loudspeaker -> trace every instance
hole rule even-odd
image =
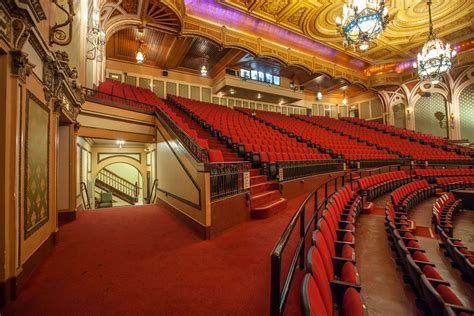
[[[304,88],[301,84],[299,87],[300,92],[301,91],[305,90],[304,89]]]
[[[162,75],[166,77],[168,76],[168,70],[164,69],[166,70],[163,70]]]
[[[232,69],[227,68],[226,67],[225,72],[227,75],[236,76],[236,71]]]

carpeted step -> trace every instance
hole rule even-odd
[[[270,182],[259,183],[261,184],[252,185],[250,189],[251,191],[251,195],[260,193],[266,191],[275,190],[279,190],[279,185],[277,182],[273,181],[272,182],[268,181]]]
[[[280,198],[280,191],[278,190],[275,190],[271,191],[265,191],[261,193],[255,194],[252,195],[250,199],[250,205],[251,209],[254,209],[262,205],[269,204],[267,203],[278,201]]]
[[[279,199],[268,203],[255,208],[251,209],[251,214],[252,218],[259,219],[267,218],[285,209],[287,205],[287,200],[283,198]]]
[[[250,177],[250,182],[251,186],[254,185],[265,182],[267,182],[267,176],[265,175],[259,175],[261,176],[256,176]]]
[[[260,174],[260,169],[251,169],[250,171],[250,175],[251,177],[255,176],[259,176]]]

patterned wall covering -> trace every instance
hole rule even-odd
[[[459,100],[460,112],[460,118],[461,138],[470,140],[469,141],[474,143],[474,84],[472,84],[467,87],[461,92]]]
[[[446,110],[446,103],[444,98],[440,93],[436,93],[431,96],[427,97],[422,96],[416,103],[414,108],[415,120],[415,130],[420,132],[432,134],[438,136],[447,137],[446,122],[447,117]],[[444,114],[444,118],[442,122],[441,121],[442,127],[435,115],[436,112],[440,112]]]
[[[362,102],[360,105],[360,109],[359,107],[360,113],[360,118],[361,118],[365,119],[370,118],[370,112],[369,105],[369,101],[365,102]]]
[[[380,99],[378,98],[371,100],[371,117],[381,117],[382,115],[382,103]]]
[[[406,128],[406,115],[403,104],[398,104],[392,107],[394,118],[395,127]]]
[[[49,220],[49,132],[50,122],[49,109],[42,102],[27,90],[26,129],[25,174],[25,191],[24,195],[25,199],[24,230],[26,239]]]

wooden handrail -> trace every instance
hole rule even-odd
[[[147,199],[148,204],[152,203],[152,200],[154,201],[156,195],[156,191],[158,186],[158,179],[155,179],[152,186],[148,196]],[[153,196],[153,199],[152,198]]]
[[[103,168],[99,173],[97,178],[101,181],[114,188],[132,197],[138,197],[140,187],[139,187],[137,183],[134,184],[111,171],[105,168]]]

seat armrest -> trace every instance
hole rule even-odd
[[[415,263],[421,268],[422,268],[427,265],[434,267],[436,267],[434,263],[430,262],[429,262],[414,260]]]
[[[450,286],[450,283],[444,280],[435,279],[431,278],[427,278],[428,281],[435,287],[439,285],[443,285]]]

